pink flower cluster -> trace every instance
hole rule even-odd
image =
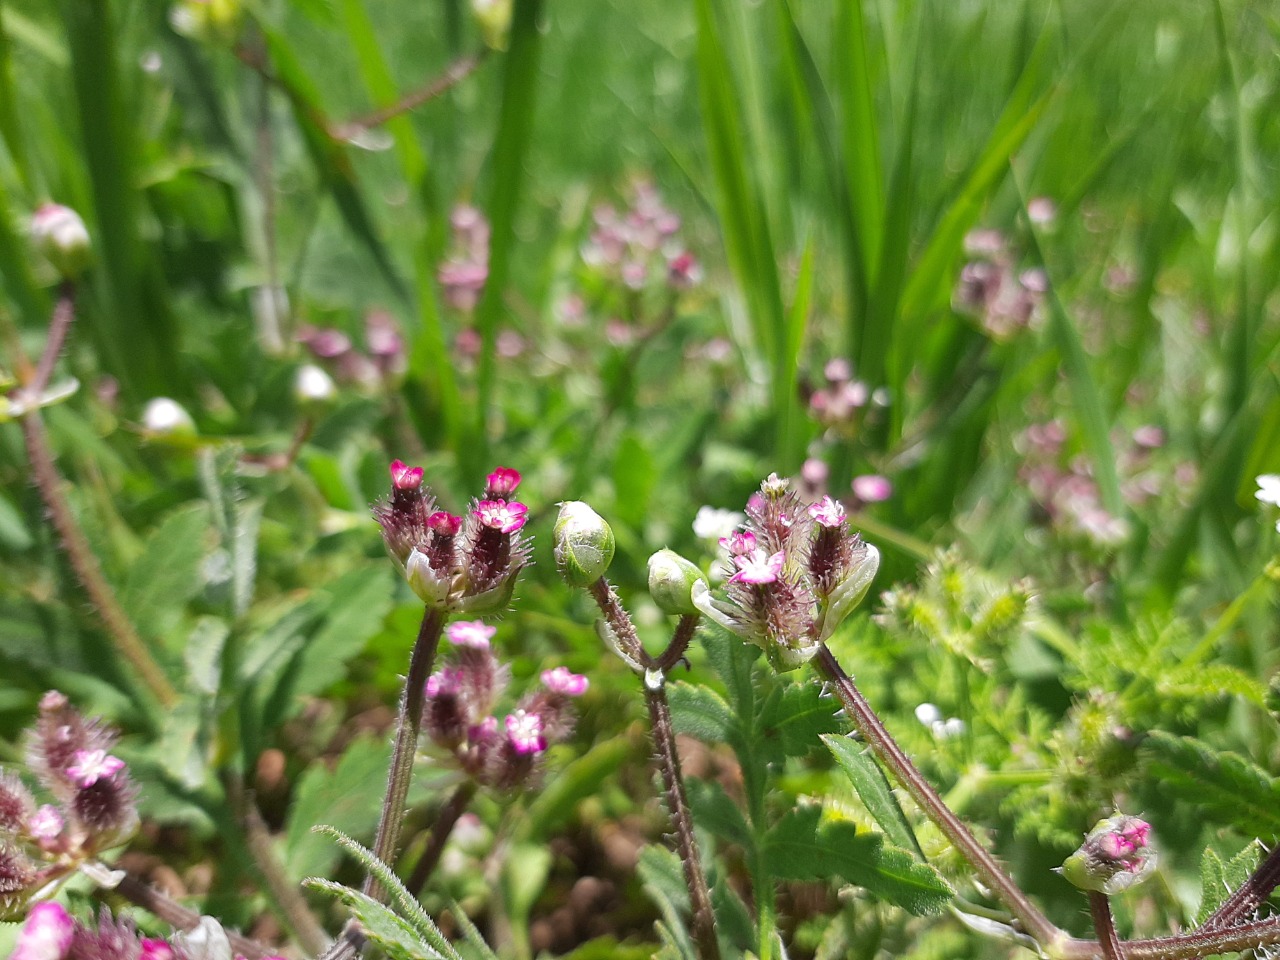
[[[989,337],[998,341],[1006,341],[1035,322],[1048,285],[1044,271],[1035,268],[1018,272],[1015,266],[1016,257],[1009,252],[1004,236],[993,230],[972,231],[966,238],[965,249],[971,260],[962,269],[953,297],[953,306],[956,312],[975,318]]]
[[[368,389],[395,382],[404,373],[407,361],[402,333],[394,316],[386,309],[371,309],[364,317],[364,350],[358,349],[348,334],[336,328],[300,327],[296,337],[318,364],[328,371],[338,382]]]

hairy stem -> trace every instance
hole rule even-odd
[[[720,952],[715,930],[715,918],[694,832],[692,812],[689,808],[682,777],[669,705],[665,691],[665,675],[657,669],[648,672],[644,678],[645,696],[652,727],[657,762],[664,784],[666,801],[674,828],[677,851],[680,857],[691,900],[694,936],[700,957],[706,960],[719,960]]]
[[[47,386],[75,319],[75,307],[76,287],[73,281],[64,280],[60,286],[57,301],[52,312],[45,346],[32,378],[25,386],[34,403]]]
[[[1187,933],[1162,938],[1122,941],[1124,960],[1195,960],[1199,958],[1242,951],[1280,942],[1280,916],[1209,930],[1203,927]],[[1102,946],[1098,941],[1068,938],[1047,948],[1045,953],[1059,960],[1096,960],[1104,955]]]
[[[665,673],[681,661],[696,632],[701,616],[700,614],[686,614],[681,617],[674,632],[670,644],[656,660],[655,666]]]
[[[622,606],[616,594],[606,579],[602,577],[590,585],[588,589],[600,609],[606,623],[612,630],[622,650],[630,657],[647,668],[655,664],[643,647],[631,619]]]
[[[399,843],[400,833],[418,740],[425,698],[425,684],[431,672],[444,623],[444,616],[436,607],[427,607],[412,653],[399,708],[396,732],[385,797],[373,849],[374,854],[387,865],[393,866]],[[363,892],[376,899],[382,899],[385,891],[371,874],[366,880]]]
[[[172,685],[152,656],[119,602],[112,587],[108,582],[61,489],[62,479],[53,460],[42,418],[38,409],[32,409],[21,418],[22,431],[33,478],[59,537],[70,564],[119,654],[129,663],[160,707],[169,709],[177,702],[177,695]]]
[[[460,817],[465,813],[476,792],[476,784],[472,781],[467,781],[457,787],[432,824],[427,844],[405,886],[412,895],[417,896],[437,866],[449,838]]]
[[[1220,928],[1233,925],[1252,915],[1280,883],[1280,845],[1277,845],[1268,855],[1249,878],[1201,925],[1201,929]]]
[[[201,915],[195,911],[183,906],[132,875],[126,875],[111,891],[131,903],[144,909],[177,930],[188,931],[195,929],[200,923]],[[233,952],[250,960],[261,960],[272,953],[271,949],[244,935],[228,930],[227,933]]]
[[[822,675],[832,684],[850,719],[879,759],[885,764],[921,808],[971,864],[981,881],[1000,898],[1028,934],[1044,946],[1064,940],[1067,936],[1039,910],[945,803],[897,744],[879,718],[827,647],[822,645],[814,662]]]
[[[475,71],[484,60],[488,52],[486,47],[475,53],[460,57],[447,67],[444,72],[423,87],[402,97],[399,101],[360,117],[330,128],[329,135],[336,140],[349,140],[370,129],[381,125],[442,95]]]
[[[1088,896],[1092,918],[1104,960],[1124,960],[1124,956],[1116,930],[1107,895],[1098,891],[1090,891]]]

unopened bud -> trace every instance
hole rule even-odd
[[[1065,861],[1060,871],[1067,880],[1079,888],[1111,895],[1118,893],[1146,879],[1157,867],[1157,855],[1150,843],[1150,825],[1140,818],[1126,815],[1117,815],[1099,822],[1089,833],[1081,847]]]
[[[472,0],[471,5],[472,13],[487,46],[496,50],[505,50],[507,46],[513,7],[512,0]]]
[[[675,615],[685,615],[698,613],[692,599],[694,584],[706,581],[699,567],[674,551],[665,548],[651,555],[648,562],[648,583],[651,596],[657,606],[665,613]]]
[[[48,203],[38,208],[32,217],[30,230],[33,243],[37,251],[49,261],[64,279],[75,279],[89,264],[91,257],[91,243],[89,234],[81,217],[72,209],[63,205]]]
[[[298,369],[294,381],[294,396],[299,405],[305,407],[322,406],[332,401],[336,394],[336,386],[329,374],[321,368],[313,364],[305,364]]]
[[[584,587],[595,583],[607,572],[615,552],[614,535],[609,525],[587,503],[580,501],[568,501],[561,504],[560,511],[553,530],[555,560],[563,578],[571,586]]]
[[[160,397],[150,400],[145,406],[142,417],[142,424],[146,433],[154,439],[163,439],[178,440],[194,438],[197,434],[196,426],[190,414],[177,402],[167,397]]]

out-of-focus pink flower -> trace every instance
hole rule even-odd
[[[545,671],[541,674],[542,683],[552,692],[574,697],[579,696],[588,689],[589,681],[587,677],[573,673],[566,667],[560,666],[551,670]]]
[[[446,635],[454,645],[483,649],[488,649],[492,638],[496,633],[496,627],[490,626],[479,620],[454,622],[446,628]]]
[[[543,721],[539,715],[522,709],[518,709],[504,719],[508,739],[515,752],[522,754],[540,753],[546,750],[547,743],[543,730]]]
[[[35,904],[30,910],[18,934],[14,948],[10,955],[10,960],[62,960],[69,950],[74,934],[74,922],[63,906],[56,902],[48,901]]]
[[[851,485],[853,493],[858,500],[864,503],[871,503],[882,502],[889,499],[892,495],[893,491],[892,483],[886,477],[876,474],[858,475],[854,478]]]
[[[67,775],[82,788],[90,787],[102,779],[111,777],[125,767],[124,762],[100,749],[76,751],[73,764],[66,769]]]

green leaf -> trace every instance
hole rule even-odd
[[[1216,818],[1249,835],[1271,838],[1280,837],[1280,781],[1250,760],[1233,752],[1220,752],[1193,737],[1178,737],[1154,730],[1145,745],[1150,773],[1160,777],[1164,788],[1174,795],[1194,804],[1206,818]]]
[[[695,949],[684,919],[690,908],[688,892],[679,858],[672,852],[662,847],[651,844],[642,849],[637,866],[637,872],[649,896],[654,902],[663,918],[667,935],[681,960],[698,960],[698,954]]]
[[[817,747],[820,736],[840,730],[842,725],[835,715],[839,707],[833,699],[823,697],[821,687],[812,683],[790,683],[771,692],[761,709],[757,725],[760,730],[768,732],[770,740],[779,744],[781,753],[788,757],[804,757]]]
[[[946,882],[930,867],[918,861],[907,851],[885,845],[883,835],[860,831],[849,821],[822,821],[822,810],[817,805],[793,809],[768,832],[764,852],[771,873],[779,879],[822,880],[835,875],[863,887],[879,898],[902,907],[918,916],[941,912],[953,894]]]
[[[866,748],[845,736],[825,735],[821,738],[845,772],[868,811],[892,843],[901,848],[914,851],[924,859],[918,842],[885,775]]]
[[[257,570],[257,541],[265,500],[255,498],[237,502],[233,510],[234,518],[230,544],[227,545],[231,556],[231,613],[237,618],[243,617],[248,610],[254,594]]]
[[[184,654],[189,689],[211,697],[217,694],[221,680],[222,658],[225,645],[230,633],[230,627],[222,620],[215,617],[201,617],[189,635]]]
[[[552,853],[544,842],[516,844],[509,848],[503,867],[501,883],[508,915],[513,923],[524,927],[535,902],[545,888],[552,863]]]
[[[723,743],[737,738],[739,731],[737,721],[728,704],[714,692],[703,686],[678,681],[668,686],[667,691],[674,726],[677,732],[686,734],[708,743]]]
[[[141,633],[174,644],[173,632],[188,601],[202,587],[201,566],[208,552],[209,509],[202,503],[179,509],[169,514],[147,540],[143,554],[132,564],[121,595],[121,603]]]
[[[1225,863],[1212,848],[1206,848],[1201,863],[1202,900],[1196,921],[1197,926],[1203,924],[1252,874],[1258,862],[1259,846],[1255,843],[1251,843]]]
[[[306,886],[330,894],[349,908],[360,924],[364,934],[393,960],[421,960],[425,957],[434,960],[452,955],[442,953],[429,946],[414,930],[411,926],[388,907],[362,893],[337,883],[317,877],[309,877],[304,882]]]
[[[723,839],[740,845],[748,850],[753,849],[754,843],[750,828],[737,805],[717,782],[691,779],[686,781],[686,790],[696,824]]]
[[[283,844],[283,859],[290,876],[299,880],[308,875],[329,874],[340,853],[321,835],[313,832],[312,826],[318,823],[330,824],[347,835],[366,830],[375,822],[382,802],[390,747],[384,737],[364,737],[355,740],[349,745],[332,769],[321,763],[308,768],[298,781]]]

